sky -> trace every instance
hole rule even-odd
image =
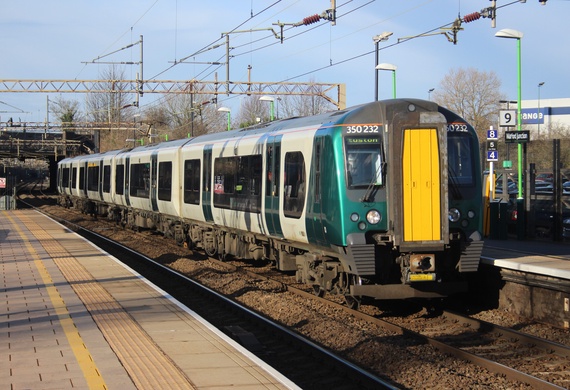
[[[487,0],[336,0],[337,23],[322,21],[309,25],[291,26],[309,16],[322,13],[331,7],[331,0],[214,0],[208,1],[186,0],[22,0],[16,1],[0,0],[0,79],[95,80],[111,65],[98,62],[139,62],[140,45],[121,50],[143,38],[144,80],[214,80],[216,72],[219,80],[226,80],[225,65],[213,66],[205,63],[226,61],[224,33],[230,32],[230,81],[248,82],[248,67],[253,82],[298,82],[345,83],[348,106],[369,102],[375,99],[375,48],[373,37],[383,32],[393,32],[388,40],[379,44],[379,62],[396,65],[397,97],[429,99],[429,89],[437,90],[442,79],[453,69],[473,68],[483,72],[495,72],[501,81],[500,91],[511,100],[517,99],[517,47],[515,39],[499,39],[494,36],[501,28],[521,31],[522,99],[549,99],[570,97],[570,0],[548,0],[544,6],[537,0],[523,2],[497,0],[496,27],[492,27],[490,18],[482,18],[462,25],[455,45],[449,41],[439,28],[449,27],[455,19],[485,9],[492,4]],[[43,122],[46,117],[46,97],[55,98],[59,94],[29,93],[0,93],[0,123],[12,117],[31,122]],[[392,97],[392,73],[379,71],[379,99]],[[218,103],[233,109],[239,107],[241,97],[221,95]],[[141,110],[161,100],[157,94],[145,94],[140,100]],[[135,80],[139,65],[121,65],[127,79]],[[270,30],[280,32],[276,22],[285,24],[282,44]],[[61,94],[63,98],[84,101],[84,94]],[[433,34],[410,39],[429,32]]]

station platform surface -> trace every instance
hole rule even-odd
[[[5,389],[198,389],[295,389],[295,385],[231,339],[112,257],[56,222],[33,210],[0,211],[0,262],[2,269],[2,299],[0,309],[0,382]]]
[[[560,279],[570,280],[570,242],[558,242],[543,240],[526,240],[526,241],[514,239],[504,240],[499,240],[485,239],[482,257],[482,263],[512,270],[548,276]]]

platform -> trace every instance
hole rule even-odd
[[[480,269],[485,270],[484,265],[489,265],[496,275],[500,275],[500,279],[487,279],[487,283],[482,286],[485,290],[492,291],[498,290],[498,308],[515,313],[527,319],[547,324],[564,329],[570,329],[570,243],[546,241],[486,240],[481,261],[483,265]],[[496,286],[492,286],[491,280],[497,282]]]
[[[570,243],[566,242],[505,240],[496,240],[486,239],[484,246],[481,263],[495,266],[501,268],[547,276],[566,280],[570,280]]]
[[[185,389],[296,389],[294,384],[221,332],[109,255],[66,228],[35,210],[0,211],[0,261],[2,269],[2,301],[0,305],[0,384],[9,389]]]

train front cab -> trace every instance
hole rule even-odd
[[[483,206],[482,196],[481,167],[479,156],[479,142],[476,130],[462,118],[440,106],[439,110],[447,119],[447,138],[448,142],[447,151],[448,162],[449,220],[450,237],[454,238],[451,243],[450,252],[456,257],[461,257],[458,267],[458,272],[465,274],[471,274],[477,271],[483,246],[482,234]]]
[[[394,100],[385,103],[385,111],[381,117],[365,111],[346,121],[363,124],[379,124],[381,129],[380,143],[385,153],[385,165],[377,169],[386,173],[375,179],[386,182],[371,183],[366,190],[355,188],[352,195],[348,194],[347,209],[362,208],[378,211],[379,222],[371,224],[368,217],[363,218],[364,209],[355,218],[357,229],[347,227],[347,262],[350,270],[356,270],[359,277],[350,287],[350,296],[367,296],[379,299],[424,298],[434,298],[446,296],[467,290],[467,282],[458,277],[457,269],[461,267],[460,253],[452,254],[451,248],[464,238],[457,234],[450,234],[448,190],[447,119],[437,111],[435,103],[413,100]],[[362,139],[370,139],[370,135],[361,134]],[[360,199],[360,206],[353,202]],[[350,193],[349,185],[346,193]]]

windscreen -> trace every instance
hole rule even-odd
[[[454,134],[452,135],[448,134],[448,156],[449,178],[450,185],[461,186],[474,186],[475,184],[474,171],[472,163],[473,159],[471,155],[472,151],[472,138],[467,135],[469,134]]]
[[[347,186],[352,188],[359,187],[367,187],[372,184],[377,185],[383,185],[382,168],[382,158],[381,147],[377,140],[372,143],[362,142],[362,138],[353,139],[347,137],[346,150]]]

